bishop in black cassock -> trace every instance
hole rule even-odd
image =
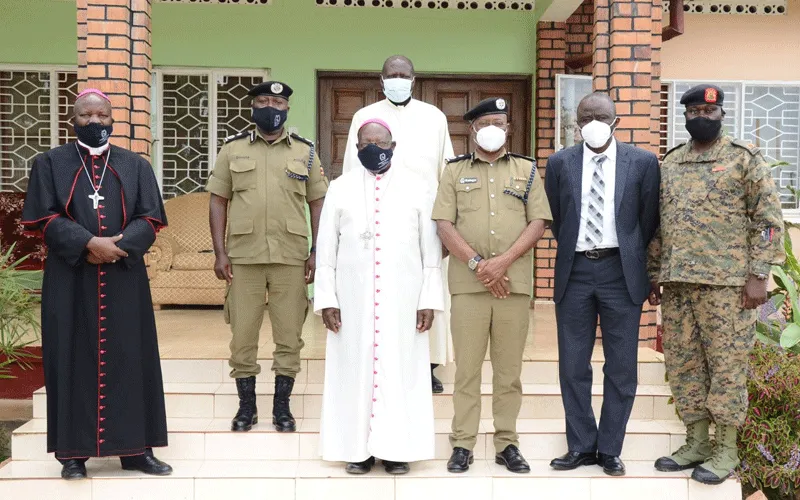
[[[42,291],[42,344],[47,402],[48,450],[63,464],[62,475],[66,480],[86,477],[85,461],[90,457],[120,456],[123,468],[159,475],[171,474],[171,468],[153,457],[152,448],[167,446],[166,417],[155,322],[147,274],[143,258],[159,231],[167,222],[157,182],[150,163],[131,151],[110,145],[108,139],[112,130],[111,103],[101,91],[87,90],[76,99],[74,123],[78,139],[37,156],[31,171],[23,215],[25,229],[40,232],[48,248]]]

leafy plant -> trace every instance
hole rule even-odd
[[[761,308],[757,325],[757,337],[763,342],[769,345],[778,345],[796,354],[800,354],[800,310],[798,306],[798,297],[800,297],[800,263],[794,255],[791,238],[788,234],[788,229],[800,226],[786,222],[786,234],[784,238],[784,247],[787,258],[782,266],[772,266],[772,273],[777,287],[770,292],[768,302]]]
[[[746,421],[739,433],[739,455],[742,461],[738,474],[744,486],[749,486],[762,491],[769,499],[782,499],[791,498],[800,493],[800,355],[784,350],[780,346],[757,343],[750,356],[750,366],[748,370],[748,389],[749,407]]]
[[[0,378],[11,378],[10,371],[10,365],[17,364],[27,369],[31,368],[30,361],[36,358],[34,354],[27,352],[24,348],[30,346],[39,339],[40,330],[36,312],[36,306],[40,301],[40,296],[35,292],[41,282],[41,271],[24,271],[19,269],[20,264],[26,260],[27,256],[12,262],[14,244],[8,249],[0,254],[0,357]]]

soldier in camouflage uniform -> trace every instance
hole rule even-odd
[[[779,195],[768,164],[756,147],[721,134],[724,93],[717,86],[701,85],[688,90],[681,99],[692,140],[673,149],[665,155],[661,169],[661,233],[650,249],[650,274],[654,284],[650,300],[654,305],[662,301],[657,283],[663,285],[662,317],[664,330],[663,342],[667,373],[677,409],[687,428],[687,442],[675,454],[656,460],[655,467],[663,472],[694,468],[692,478],[706,484],[719,484],[727,478],[739,463],[737,452],[737,428],[744,423],[747,409],[746,373],[749,353],[755,341],[756,308],[766,301],[770,267],[783,261],[783,224]],[[712,420],[716,423],[716,443],[712,446],[709,436],[709,425]]]

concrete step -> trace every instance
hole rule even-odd
[[[568,472],[557,472],[550,469],[547,461],[531,460],[532,473],[523,475],[512,474],[490,460],[478,459],[467,473],[459,475],[447,474],[445,461],[431,461],[412,464],[412,471],[406,476],[390,476],[378,465],[366,476],[347,476],[342,464],[317,461],[171,461],[175,473],[167,478],[148,477],[120,470],[117,459],[92,459],[87,463],[89,480],[68,482],[59,479],[60,465],[53,459],[47,461],[11,462],[0,469],[0,492],[4,498],[19,500],[100,500],[114,498],[130,500],[214,500],[234,498],[266,498],[282,500],[420,500],[457,498],[461,500],[524,499],[614,500],[741,500],[741,485],[733,479],[714,487],[702,485],[690,479],[689,473],[661,473],[654,470],[650,461],[626,461],[628,475],[619,479],[605,476],[597,465]]]
[[[298,420],[298,433],[277,433],[266,417],[248,433],[235,433],[230,431],[230,419],[178,419],[168,419],[170,446],[156,450],[159,457],[172,460],[318,460],[319,419]],[[685,442],[685,431],[682,423],[672,420],[631,420],[628,425],[626,438],[622,455],[623,459],[653,461],[676,450]],[[530,460],[549,460],[564,453],[567,449],[564,420],[559,419],[521,419],[518,423],[521,451]],[[52,458],[46,451],[46,420],[34,419],[12,433],[12,458],[16,461],[45,461]],[[474,455],[480,459],[493,457],[495,453],[493,442],[493,425],[491,420],[482,420]],[[452,450],[448,439],[451,423],[450,419],[436,419],[436,459],[448,459]]]
[[[162,371],[164,383],[215,383],[230,382],[229,374],[230,368],[226,359],[161,359]],[[529,384],[555,384],[559,383],[557,353],[545,351],[531,356],[523,362],[522,381]],[[650,349],[641,348],[639,354],[638,382],[647,385],[666,385],[663,355]],[[301,372],[297,375],[296,383],[324,384],[324,359],[301,359]],[[257,383],[271,383],[275,380],[271,369],[272,359],[259,359],[263,372],[257,376]],[[445,383],[454,383],[455,365],[451,363],[436,369],[435,374]],[[602,384],[602,375],[603,357],[602,352],[598,352],[593,357],[592,365],[595,384]],[[483,367],[483,380],[490,381],[492,377],[491,362],[486,360]]]
[[[238,410],[238,398],[235,383],[164,384],[167,414],[171,418],[231,418]],[[559,384],[523,384],[523,394],[520,418],[559,419],[564,417]],[[677,419],[674,407],[667,402],[670,396],[669,387],[662,385],[639,385],[631,416],[632,419],[651,419],[662,420]],[[320,419],[323,384],[308,384],[296,383],[291,401],[292,412],[296,418]],[[445,384],[445,393],[433,395],[435,418],[449,419],[453,417],[452,384]],[[260,415],[271,415],[273,385],[260,383],[257,387],[257,403]],[[46,396],[43,387],[33,394],[34,418],[46,418]],[[490,384],[483,384],[481,418],[492,418],[492,389]],[[596,415],[600,414],[603,387],[595,384],[592,388],[592,402]]]

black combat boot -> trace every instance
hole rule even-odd
[[[275,381],[275,392],[273,400],[273,424],[278,432],[296,432],[296,422],[290,411],[290,397],[293,389],[294,379],[287,376],[277,375]]]
[[[235,379],[239,398],[239,408],[232,422],[231,431],[248,431],[252,429],[252,426],[258,423],[255,388],[256,384],[256,379],[255,376]]]

